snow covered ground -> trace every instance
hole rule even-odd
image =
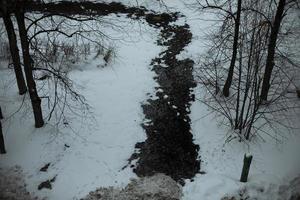
[[[0,166],[5,167],[17,165],[22,167],[26,182],[29,190],[34,192],[41,197],[46,196],[50,199],[71,199],[75,197],[81,197],[97,187],[126,184],[135,175],[130,168],[120,170],[127,164],[127,160],[133,152],[135,143],[145,139],[144,131],[140,125],[143,119],[141,103],[148,98],[146,93],[151,93],[156,85],[149,65],[152,59],[160,52],[160,48],[156,46],[155,42],[157,31],[145,25],[123,18],[118,24],[125,27],[121,38],[119,33],[109,29],[105,30],[112,37],[122,39],[115,42],[117,57],[113,60],[113,64],[104,68],[96,66],[104,61],[98,59],[83,61],[70,73],[70,77],[75,83],[80,93],[84,95],[91,107],[94,119],[77,117],[73,120],[68,119],[73,131],[68,128],[61,127],[59,133],[49,123],[41,129],[35,129],[30,110],[30,106],[27,95],[23,108],[13,116],[7,117],[15,112],[23,102],[23,97],[18,96],[13,77],[13,72],[2,65],[1,72],[1,91],[0,100],[4,116],[3,127],[8,154],[1,156]],[[37,187],[41,182],[58,175],[51,191],[46,189],[37,192]],[[38,171],[47,163],[51,163],[47,172]]]
[[[0,101],[4,116],[3,129],[8,154],[0,156],[0,168],[8,169],[16,165],[21,166],[28,191],[40,197],[46,197],[50,200],[60,200],[79,199],[98,187],[116,186],[125,187],[129,180],[136,177],[130,168],[121,169],[127,164],[127,160],[133,152],[135,143],[145,139],[145,133],[141,126],[144,116],[142,112],[141,103],[150,97],[147,93],[153,94],[156,84],[153,78],[154,74],[150,69],[150,61],[162,50],[155,43],[158,31],[144,24],[121,17],[109,16],[113,19],[118,19],[118,25],[125,27],[122,33],[107,27],[104,31],[122,40],[115,40],[113,44],[117,52],[117,57],[105,68],[96,67],[103,61],[99,59],[92,59],[84,60],[75,66],[70,75],[80,93],[85,96],[91,107],[93,119],[80,117],[67,119],[72,129],[65,127],[60,127],[60,133],[50,123],[40,129],[35,129],[30,110],[30,103],[27,95],[24,100],[17,93],[12,70],[7,69],[4,62],[0,68]],[[245,199],[248,195],[253,199],[269,200],[274,199],[283,200],[288,199],[291,191],[299,190],[299,179],[293,180],[300,175],[300,135],[298,129],[286,134],[286,138],[280,144],[271,138],[265,137],[265,141],[255,140],[248,144],[241,143],[235,140],[224,143],[230,131],[223,126],[219,126],[219,119],[209,114],[210,110],[199,101],[195,101],[191,108],[192,133],[195,139],[194,143],[200,145],[201,169],[206,174],[198,174],[192,181],[188,180],[183,188],[183,200],[219,200],[225,196],[241,196]],[[158,2],[125,0],[121,2],[131,5],[143,5],[150,9],[164,11],[169,10],[182,12],[187,17],[175,23],[181,23],[185,20],[190,26],[193,37],[193,41],[180,56],[195,59],[206,50],[206,44],[205,35],[215,22],[208,20],[213,17],[209,15],[203,15],[186,5],[194,1],[164,0],[167,8]],[[244,153],[251,153],[253,158],[248,183],[239,183]],[[52,190],[43,189],[37,190],[39,184],[56,176],[56,180],[52,185]],[[201,98],[204,91],[198,86],[194,91],[197,97]],[[46,163],[51,163],[46,173],[39,171]],[[299,122],[299,112],[294,119]]]

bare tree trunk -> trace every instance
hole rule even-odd
[[[241,48],[239,50],[239,62],[238,71],[239,75],[238,82],[238,86],[237,97],[236,106],[235,110],[236,109],[235,126],[234,128],[237,129],[239,129],[240,134],[242,130],[240,129],[239,128],[239,119],[240,103],[241,89],[242,73],[243,54],[242,49],[243,51],[242,42],[241,43]],[[241,40],[243,40],[242,38]]]
[[[26,29],[25,24],[24,12],[20,9],[14,14],[16,14],[17,22],[19,28],[19,32],[21,43],[23,56],[24,64],[24,69],[27,82],[27,85],[30,96],[31,101],[35,120],[35,127],[37,128],[41,127],[45,124],[44,123],[41,106],[41,100],[38,95],[36,88],[36,85],[33,76],[31,59],[29,51],[29,45],[27,33]]]
[[[0,153],[2,154],[6,153],[5,147],[3,134],[2,129],[1,119],[3,119],[2,111],[1,110],[1,106],[0,108]]]
[[[277,8],[275,17],[274,21],[272,25],[270,39],[269,37],[268,52],[265,70],[261,92],[260,98],[265,101],[267,100],[270,84],[271,76],[274,65],[274,59],[276,44],[279,31],[281,23],[283,16],[284,9],[286,2],[286,0],[279,0],[279,3]]]
[[[0,121],[0,154],[5,154],[6,152],[4,140],[2,129],[1,119]]]
[[[234,41],[232,49],[232,56],[229,69],[227,78],[225,84],[223,88],[223,94],[226,98],[227,97],[229,96],[229,92],[232,82],[234,70],[237,54],[238,43],[239,33],[240,20],[241,10],[241,6],[242,0],[238,0],[237,16],[235,20],[234,40]]]
[[[4,118],[3,115],[2,110],[0,105],[0,120]]]
[[[6,15],[2,17],[5,25],[9,41],[11,57],[12,57],[14,69],[16,77],[17,84],[19,92],[20,95],[25,94],[27,90],[26,85],[23,74],[20,61],[19,50],[17,45],[17,41],[16,36],[14,29],[13,24],[9,15]]]

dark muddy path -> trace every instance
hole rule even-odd
[[[59,15],[85,15],[104,16],[110,14],[123,14],[132,19],[138,19],[145,20],[149,25],[159,29],[160,33],[157,44],[168,49],[160,53],[151,63],[156,74],[155,79],[159,85],[156,89],[156,94],[159,98],[155,100],[150,99],[142,106],[146,119],[151,122],[142,125],[147,135],[147,141],[135,144],[140,153],[134,153],[129,160],[138,159],[136,165],[131,166],[138,176],[147,176],[156,173],[164,173],[172,177],[173,179],[182,183],[184,179],[191,178],[200,170],[200,162],[198,159],[198,154],[199,146],[193,143],[193,136],[191,132],[189,113],[191,103],[194,99],[192,93],[195,84],[192,73],[194,61],[190,59],[186,59],[180,60],[176,58],[191,41],[192,36],[188,24],[182,25],[171,24],[180,17],[184,17],[177,13],[160,13],[141,7],[127,7],[119,3],[111,3],[73,2],[61,1],[63,2],[47,3],[45,4],[36,2],[26,3],[24,10]],[[12,5],[11,9],[15,9]]]
[[[153,59],[151,64],[156,74],[155,79],[159,85],[156,94],[159,98],[155,100],[149,99],[146,104],[142,105],[145,117],[150,122],[142,125],[147,135],[147,140],[135,146],[141,151],[136,155],[139,159],[134,171],[137,175],[142,176],[152,175],[158,172],[164,173],[170,176],[175,180],[183,184],[183,179],[192,178],[200,169],[200,162],[198,159],[198,154],[199,146],[194,144],[191,132],[189,113],[191,103],[194,99],[191,93],[195,84],[192,73],[194,61],[189,59],[180,60],[175,57],[191,42],[192,35],[187,24],[183,26],[157,23],[152,25],[161,28],[160,36],[156,44],[167,47],[166,51],[161,52],[159,56]]]

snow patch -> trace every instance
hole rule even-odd
[[[138,200],[142,199],[145,200],[179,200],[182,195],[182,190],[180,186],[170,177],[163,174],[156,174],[150,177],[145,177],[138,179],[132,179],[130,183],[123,189],[116,188],[112,187],[104,188],[100,188],[95,191],[89,193],[83,200]]]

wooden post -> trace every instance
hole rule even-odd
[[[249,154],[245,154],[244,156],[243,167],[241,176],[240,181],[241,182],[247,182],[249,172],[251,163],[253,156]]]

